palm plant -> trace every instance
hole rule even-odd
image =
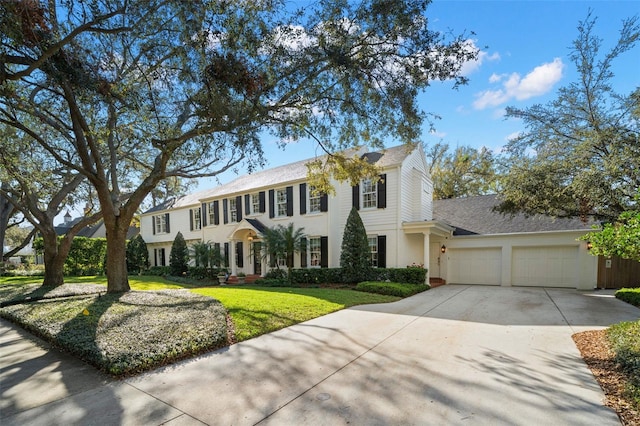
[[[286,259],[288,281],[291,282],[293,265],[294,254],[302,251],[306,241],[304,232],[304,228],[299,228],[295,229],[293,222],[286,226],[280,225],[274,227],[265,229],[262,233],[262,237],[265,248],[263,258],[271,257],[271,264],[275,262],[275,266],[279,269],[279,264],[276,259]]]

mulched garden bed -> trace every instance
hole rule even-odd
[[[597,330],[578,333],[572,336],[585,362],[592,372],[606,395],[605,405],[616,411],[623,425],[636,426],[640,426],[640,412],[623,396],[626,379],[619,366],[615,360],[613,351],[610,349],[605,330]]]

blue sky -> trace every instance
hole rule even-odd
[[[427,125],[423,126],[423,143],[428,146],[442,140],[453,146],[469,145],[475,147],[485,146],[498,153],[509,137],[524,130],[522,123],[514,119],[504,120],[504,109],[508,106],[523,108],[540,103],[545,103],[555,98],[557,89],[577,79],[577,74],[569,58],[570,49],[577,34],[578,23],[586,18],[590,8],[597,19],[595,33],[604,40],[601,52],[606,52],[617,40],[623,19],[640,14],[640,1],[475,1],[435,0],[429,7],[427,14],[432,29],[442,31],[450,30],[455,34],[466,32],[481,51],[479,61],[466,66],[465,73],[470,79],[469,84],[453,91],[451,82],[436,82],[419,97],[423,110],[442,116],[435,123],[435,132],[431,133]],[[627,94],[640,85],[640,44],[614,61],[614,87],[617,92]],[[312,142],[305,141],[289,144],[284,151],[276,147],[276,140],[266,137],[263,144],[269,168],[321,154]],[[217,185],[216,179],[202,179],[196,189],[205,189]],[[217,178],[224,184],[238,176],[229,172]],[[398,143],[389,141],[388,147]]]

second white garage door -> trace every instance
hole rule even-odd
[[[450,263],[449,276],[448,281],[453,284],[468,284],[501,285],[501,248],[489,248],[475,249],[450,249],[448,259]]]
[[[576,283],[578,259],[578,246],[558,246],[550,247],[528,247],[518,248],[514,247],[512,253],[512,285],[517,286],[538,286],[561,287],[576,287]]]

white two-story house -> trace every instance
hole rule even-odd
[[[453,229],[441,223],[432,221],[432,187],[422,147],[411,148],[399,146],[379,152],[367,152],[363,148],[356,153],[379,166],[382,178],[376,183],[366,180],[353,187],[347,183],[333,182],[336,195],[314,195],[307,183],[307,160],[301,161],[243,176],[218,187],[188,195],[145,212],[141,217],[141,231],[150,251],[151,264],[155,266],[168,265],[170,248],[177,233],[181,231],[188,245],[198,241],[208,242],[218,247],[225,257],[233,276],[238,273],[264,275],[271,267],[261,254],[261,232],[267,227],[294,223],[295,228],[303,228],[307,241],[307,250],[294,256],[294,268],[339,267],[342,238],[346,221],[352,206],[358,208],[369,238],[373,265],[379,267],[405,267],[412,264],[429,264],[429,235],[434,232],[447,236]]]
[[[589,255],[586,243],[576,240],[591,227],[577,220],[554,219],[546,216],[502,216],[491,210],[497,202],[495,196],[469,197],[465,199],[433,201],[432,187],[423,148],[400,146],[370,153],[363,147],[355,153],[380,166],[381,179],[375,183],[365,180],[354,186],[334,181],[335,195],[314,196],[307,181],[306,160],[242,176],[224,185],[188,195],[149,210],[141,216],[141,233],[148,246],[152,266],[168,265],[171,246],[177,233],[181,231],[188,245],[199,241],[209,243],[220,249],[232,274],[265,275],[272,266],[262,254],[261,233],[265,228],[293,223],[295,228],[302,228],[307,240],[306,250],[294,256],[294,268],[339,268],[343,231],[352,205],[358,209],[368,234],[373,265],[377,267],[405,267],[411,265],[424,265],[428,270],[428,277],[448,283],[512,286],[519,285],[590,289],[596,287],[597,258]],[[287,259],[278,259],[283,265]]]

